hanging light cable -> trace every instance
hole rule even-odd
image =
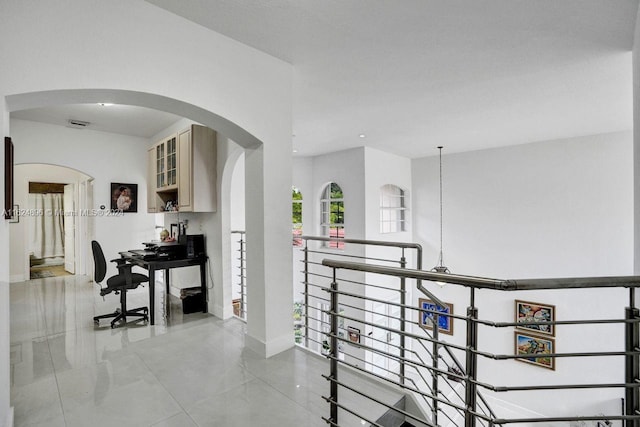
[[[440,175],[439,186],[440,218],[440,250],[439,254],[438,265],[432,268],[431,272],[444,273],[450,273],[449,269],[444,265],[443,258],[443,193],[443,186],[442,163],[442,152],[443,146],[438,146],[439,152],[439,161]]]

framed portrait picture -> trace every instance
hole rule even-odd
[[[529,357],[517,358],[515,360],[531,364],[545,368],[555,370],[555,358],[550,357],[545,355],[556,353],[555,342],[554,338],[539,336],[523,332],[515,331],[515,355],[520,356],[525,355]]]
[[[354,327],[348,326],[347,329],[349,341],[353,343],[358,344],[360,343],[360,338],[361,334],[360,333],[360,329]]]
[[[119,211],[127,213],[137,212],[138,187],[137,184],[111,183],[111,211]]]
[[[439,332],[444,334],[453,335],[453,317],[447,315],[454,315],[453,304],[447,303],[443,306],[439,306],[434,302],[428,299],[419,298],[419,325],[425,329],[432,330],[434,321],[435,313],[438,312],[438,328]]]
[[[538,324],[538,322],[550,322],[555,321],[555,306],[546,304],[517,300],[515,300],[515,322],[519,324],[515,328],[549,336],[555,336],[555,326],[552,324]]]

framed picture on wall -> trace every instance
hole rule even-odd
[[[137,184],[111,183],[111,210],[114,211],[129,213],[137,212],[138,186]]]
[[[453,335],[453,317],[447,315],[454,315],[453,304],[448,303],[444,303],[444,306],[440,306],[431,300],[420,298],[419,301],[419,325],[428,330],[432,330],[433,328],[435,313],[438,313],[438,328],[439,332],[444,334]]]
[[[528,356],[515,359],[515,360],[531,364],[545,368],[555,370],[555,358],[547,356],[556,352],[555,341],[553,338],[539,336],[523,332],[515,332],[515,342],[514,344],[516,356]]]
[[[353,343],[358,344],[360,343],[360,339],[361,333],[360,329],[350,326],[349,325],[347,329],[349,341]]]
[[[515,321],[518,325],[515,328],[549,336],[555,336],[555,328],[553,324],[547,323],[555,321],[555,306],[546,304],[517,300],[515,300]]]

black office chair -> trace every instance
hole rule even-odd
[[[123,324],[127,322],[127,316],[136,317],[141,317],[143,321],[148,321],[148,307],[141,307],[128,310],[126,306],[126,298],[127,290],[136,288],[141,284],[149,281],[148,277],[142,274],[131,272],[133,265],[128,263],[123,259],[115,259],[110,262],[117,262],[118,275],[108,278],[106,282],[106,287],[102,287],[101,283],[105,278],[107,267],[106,261],[100,244],[96,241],[91,242],[95,266],[94,280],[101,286],[100,295],[103,296],[112,292],[116,294],[120,294],[120,299],[121,307],[112,313],[93,317],[95,322],[98,326],[101,319],[114,317],[110,324],[113,329],[119,321],[123,319]]]

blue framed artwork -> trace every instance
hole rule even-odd
[[[448,303],[444,303],[444,306],[437,305],[433,300],[419,298],[419,322],[420,326],[431,331],[433,328],[434,313],[438,312],[438,332],[446,334],[453,335],[453,317],[447,315],[454,315],[453,304]]]

